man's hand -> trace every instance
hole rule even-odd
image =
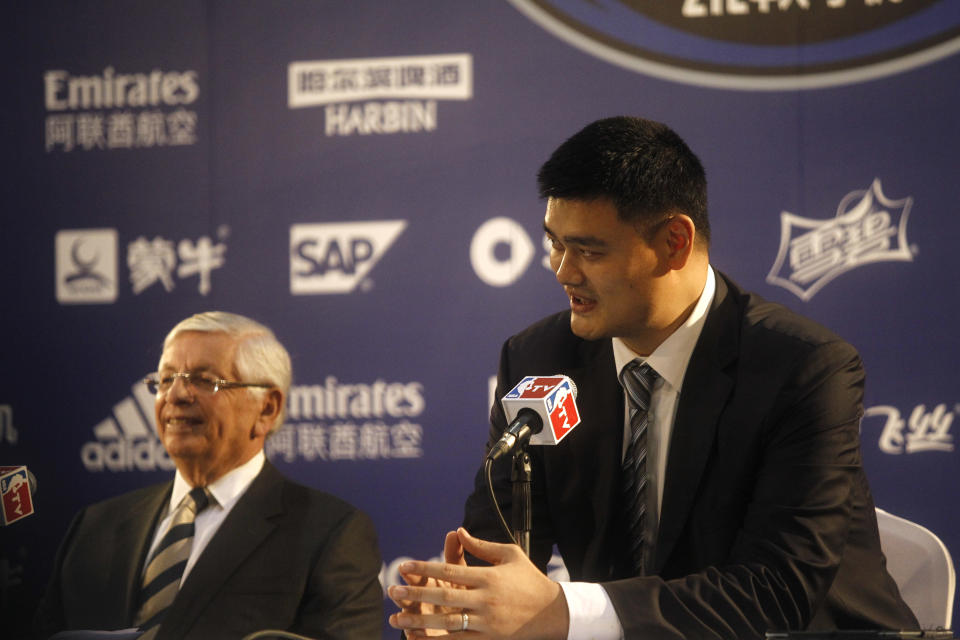
[[[403,610],[390,616],[390,626],[404,630],[410,639],[461,631],[464,611],[468,616],[468,628],[463,637],[496,639],[509,638],[517,640],[539,638],[565,640],[569,624],[566,602],[560,585],[550,580],[533,565],[518,546],[493,543],[474,538],[464,528],[447,535],[445,547],[445,563],[405,562],[399,569],[411,585],[390,587],[389,595]],[[464,550],[494,565],[489,567],[467,567],[462,559]]]
[[[421,602],[394,598],[395,603],[406,613],[424,615],[433,615],[445,613],[455,613],[459,617],[460,613],[452,608]],[[466,566],[463,550],[456,531],[451,531],[446,534],[444,548],[444,559],[446,563],[455,565]],[[409,563],[405,563],[400,570],[400,574],[406,583],[413,586],[426,587],[466,588],[436,579],[404,572],[404,568],[408,568]],[[407,638],[447,635],[445,631],[421,629],[414,630],[420,635],[414,635],[414,631],[409,629],[404,631]]]

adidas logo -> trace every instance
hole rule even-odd
[[[110,472],[172,470],[176,468],[158,438],[154,414],[154,397],[143,384],[136,382],[131,389],[132,394],[115,405],[111,416],[98,423],[93,429],[96,440],[84,444],[81,450],[81,461],[88,472]]]

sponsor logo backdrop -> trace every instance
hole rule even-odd
[[[344,497],[369,512],[380,530],[385,582],[396,581],[398,558],[437,556],[444,532],[458,524],[486,438],[491,376],[504,338],[567,303],[547,266],[533,175],[558,142],[594,118],[626,112],[666,121],[688,140],[709,169],[714,264],[749,288],[823,322],[859,347],[868,369],[863,449],[878,506],[931,528],[954,552],[960,548],[960,518],[954,505],[960,459],[955,422],[960,406],[956,239],[960,234],[956,148],[960,147],[960,58],[956,55],[960,7],[954,0],[669,1],[647,11],[612,2],[536,1],[453,3],[437,0],[326,2],[114,1],[16,3],[4,66],[3,231],[0,235],[4,344],[0,370],[0,465],[27,465],[39,480],[35,514],[0,530],[1,617],[22,631],[50,570],[57,543],[81,505],[170,477],[172,464],[154,435],[152,399],[136,381],[155,368],[164,331],[188,314],[215,308],[245,313],[270,325],[292,352],[295,376],[287,425],[268,443],[268,454],[286,475]]]

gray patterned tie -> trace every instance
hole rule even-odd
[[[144,632],[138,639],[143,640],[150,640],[156,636],[161,622],[179,590],[179,585],[190,554],[195,529],[194,522],[196,515],[208,506],[210,499],[205,489],[201,487],[196,487],[182,499],[175,511],[173,519],[146,565],[140,595],[141,605],[134,622]]]
[[[647,471],[647,451],[648,411],[652,387],[657,377],[657,373],[647,365],[635,360],[625,366],[621,374],[621,382],[628,396],[631,437],[622,465],[622,492],[625,505],[627,527],[629,536],[630,553],[637,575],[644,575],[645,547],[649,533],[646,528],[646,518],[648,501],[647,490],[649,484],[649,477]]]

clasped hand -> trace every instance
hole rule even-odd
[[[517,545],[498,544],[474,538],[463,527],[446,535],[444,550],[444,562],[407,561],[398,568],[407,585],[391,586],[388,591],[390,597],[402,610],[390,616],[389,623],[395,628],[404,630],[408,639],[447,635],[461,632],[465,613],[469,616],[467,630],[461,633],[464,638],[514,639],[555,638],[562,640],[566,638],[569,622],[566,602],[561,587],[541,573]],[[464,559],[464,550],[492,565],[488,567],[468,567]]]

